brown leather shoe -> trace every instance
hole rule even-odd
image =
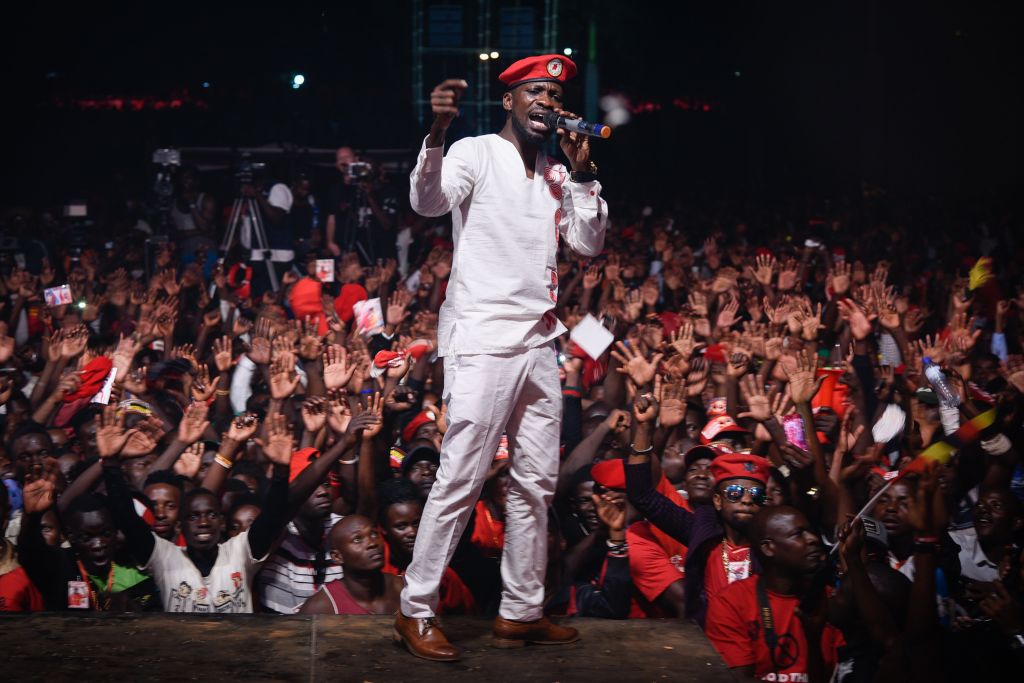
[[[399,612],[394,625],[393,636],[394,642],[399,645],[403,645],[413,655],[424,659],[436,661],[456,661],[461,657],[458,649],[451,645],[439,627],[435,618],[415,618],[407,617]]]
[[[495,620],[493,626],[493,646],[500,648],[515,648],[522,647],[527,643],[551,645],[573,643],[580,639],[577,629],[558,625],[553,623],[546,617],[534,621],[526,622],[508,620],[499,616]]]

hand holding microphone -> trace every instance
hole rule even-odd
[[[545,116],[545,122],[549,127],[563,130],[572,133],[580,133],[584,135],[598,137],[608,140],[613,130],[608,126],[602,124],[590,123],[583,120],[568,112],[560,111],[550,111]]]
[[[560,146],[570,163],[572,170],[576,172],[597,173],[590,159],[589,136],[608,138],[612,132],[609,127],[598,124],[591,124],[580,119],[570,112],[559,110],[553,110],[545,114],[545,121],[549,127],[554,128],[561,137]]]

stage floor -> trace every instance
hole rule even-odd
[[[406,682],[507,681],[699,681],[706,683],[735,680],[698,628],[678,621],[573,619],[571,623],[581,630],[582,641],[568,646],[531,646],[518,650],[499,650],[489,646],[489,620],[453,617],[445,620],[446,632],[463,650],[463,660],[446,665],[417,659],[391,644],[391,617],[317,617],[245,616],[225,617],[160,615],[94,617],[35,615],[0,617],[1,679],[12,681],[255,681]]]

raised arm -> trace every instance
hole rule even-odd
[[[448,79],[437,86],[431,93],[432,110],[435,116],[431,129],[420,152],[410,180],[410,200],[413,210],[421,215],[433,217],[445,215],[461,204],[471,190],[475,181],[475,156],[472,142],[458,142],[453,144],[446,158],[443,153],[444,138],[447,128],[458,114],[457,101],[468,85],[463,79]]]

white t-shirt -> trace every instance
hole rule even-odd
[[[208,576],[203,577],[184,549],[154,534],[155,545],[149,561],[143,569],[152,575],[159,589],[165,611],[183,613],[253,613],[252,583],[253,577],[266,557],[252,558],[247,531],[218,545],[217,559]]]
[[[557,258],[561,238],[580,255],[595,256],[603,247],[608,214],[599,182],[573,183],[565,166],[541,153],[537,155],[532,180],[527,178],[521,155],[511,142],[495,134],[458,140],[444,157],[442,147],[422,148],[411,178],[410,196],[412,208],[421,215],[435,217],[452,212],[454,255],[445,301],[439,313],[439,355],[497,354],[539,347],[567,331],[554,314],[558,291]]]

